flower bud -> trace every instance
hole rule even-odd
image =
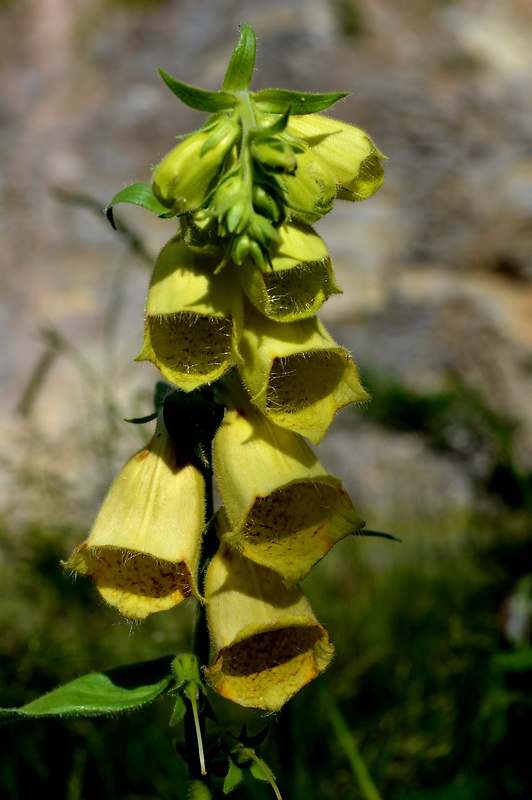
[[[377,149],[367,134],[355,126],[318,114],[311,114],[302,116],[291,116],[285,132],[310,146],[310,153],[325,163],[334,176],[337,186],[337,195],[340,199],[353,200],[363,200],[375,193],[385,180],[381,161],[385,158]]]
[[[153,178],[153,191],[158,200],[166,207],[178,214],[193,211],[203,204],[215,185],[217,179],[223,168],[225,160],[240,134],[240,126],[234,121],[222,116],[210,127],[198,131],[188,136],[165,156],[156,169]]]
[[[204,480],[198,468],[184,459],[179,448],[169,436],[160,413],[154,437],[149,445],[130,459],[115,479],[97,516],[88,540],[76,549],[64,566],[68,569],[91,578],[105,601],[129,619],[142,620],[153,613],[169,609],[190,595],[197,595],[194,577],[198,565],[205,510],[205,493]]]
[[[368,395],[361,385],[356,368],[347,351],[336,343],[316,316],[293,322],[276,322],[266,318],[247,303],[245,313],[245,324],[240,345],[243,363],[239,364],[239,371],[253,402],[276,424],[294,431],[306,437],[315,444],[319,443],[325,434],[337,410],[350,403],[368,400]]]
[[[253,158],[261,164],[268,171],[292,174],[296,171],[297,163],[296,156],[291,146],[277,137],[262,137],[251,142],[251,151]]]
[[[341,292],[334,280],[329,252],[321,237],[309,226],[304,223],[294,221],[282,224],[277,230],[278,241],[272,242],[270,249],[270,264],[259,270],[246,258],[237,269],[240,283],[248,298],[259,311],[270,319],[282,322],[288,322],[309,317],[317,313],[326,299],[332,294]]]
[[[281,199],[273,192],[265,187],[255,183],[252,191],[253,204],[255,211],[268,219],[273,223],[279,223],[284,216],[284,211]]]
[[[167,380],[185,391],[189,391],[215,380],[240,359],[238,344],[242,326],[242,293],[236,277],[230,269],[219,275],[213,274],[220,258],[194,251],[177,235],[165,245],[157,260],[151,280],[147,301],[144,343],[136,360],[148,360],[156,365]]]
[[[334,544],[362,527],[363,523],[339,480],[326,471],[302,437],[273,424],[257,409],[252,406],[236,376],[231,375],[223,380],[223,389],[228,408],[225,417],[214,438],[214,465],[218,486],[228,519],[228,527],[224,532],[224,539],[248,558],[279,573],[287,584],[293,584],[303,579],[317,562],[324,557]]]
[[[290,210],[292,215],[308,223],[312,223],[323,217],[331,211],[333,207],[337,189],[335,176],[325,161],[313,152],[309,147],[297,155],[297,168],[294,174],[278,176],[284,186],[283,201]]]
[[[243,706],[276,712],[299,690],[326,669],[333,657],[334,649],[324,628],[319,625],[309,604],[299,587],[287,588],[276,574],[247,560],[223,543],[208,567],[205,584],[207,615],[215,661],[204,673],[212,687],[224,697]]]

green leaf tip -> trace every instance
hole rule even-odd
[[[184,103],[195,110],[212,113],[233,108],[237,101],[233,94],[226,91],[209,91],[200,89],[186,84],[179,81],[168,74],[163,69],[159,68],[158,71],[163,80],[171,91]]]
[[[256,39],[254,31],[250,26],[242,23],[239,39],[231,57],[224,79],[222,87],[224,91],[233,92],[246,91],[249,87],[254,69],[256,54]]]
[[[137,205],[155,213],[162,218],[169,218],[175,215],[161,204],[154,195],[150,184],[140,183],[135,183],[123,189],[115,195],[105,210],[106,215],[113,228],[116,230],[116,226],[113,211],[114,206],[118,203],[128,203]]]

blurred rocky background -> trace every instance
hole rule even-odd
[[[144,302],[152,260],[175,225],[135,208],[118,209],[123,232],[113,231],[101,212],[112,196],[128,183],[150,180],[150,170],[173,145],[175,136],[200,127],[204,117],[179,104],[157,76],[158,65],[180,80],[206,88],[218,88],[242,21],[255,27],[259,49],[253,88],[275,86],[314,91],[352,91],[331,113],[367,130],[387,158],[385,184],[375,197],[359,205],[341,204],[317,227],[329,246],[343,295],[329,299],[322,317],[338,340],[350,348],[374,401],[365,408],[343,409],[320,448],[321,459],[345,482],[370,527],[402,536],[402,546],[370,539],[353,543],[379,568],[399,558],[417,565],[451,554],[454,575],[462,548],[511,533],[521,544],[529,539],[532,481],[532,2],[521,0],[1,0],[0,5],[0,313],[0,564],[10,577],[12,563],[27,564],[36,539],[26,532],[38,526],[42,571],[49,576],[85,533],[112,476],[150,431],[123,423],[123,418],[149,414],[156,370],[132,361],[141,345]],[[410,757],[424,748],[417,721],[411,741],[400,726],[398,738],[410,751],[391,754],[386,786],[414,786],[421,778]],[[504,598],[521,571],[530,571],[530,550],[515,559],[491,606],[493,636]],[[12,596],[6,591],[1,620],[16,616],[15,605],[32,596],[31,574],[22,568]],[[24,631],[39,650],[46,627],[29,615],[4,646],[24,647]],[[363,585],[363,573],[347,575],[341,554],[329,561],[350,603],[359,602],[346,585]],[[385,600],[407,615],[417,600],[394,598],[390,587]],[[434,744],[433,763],[455,751],[448,740]],[[521,783],[500,785],[496,796],[520,797]],[[94,597],[78,583],[67,596]],[[163,627],[152,634],[162,647],[168,638]],[[115,618],[108,614],[97,631],[107,630]],[[444,797],[478,797],[455,789]],[[337,785],[335,797],[354,797]],[[46,599],[57,612],[63,601]],[[29,667],[18,682],[32,681]],[[386,797],[404,796],[391,788]]]

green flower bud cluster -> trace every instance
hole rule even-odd
[[[215,660],[205,672],[216,691],[243,705],[274,711],[329,664],[334,650],[298,585],[335,543],[364,526],[339,479],[327,473],[305,440],[319,444],[339,408],[368,398],[349,353],[333,339],[316,315],[325,301],[338,291],[328,248],[311,225],[330,211],[336,199],[365,200],[383,183],[382,156],[364,131],[320,114],[344,95],[301,94],[279,90],[248,91],[256,51],[253,31],[244,25],[220,92],[207,92],[184,85],[162,72],[164,81],[181,100],[212,115],[201,129],[182,140],[155,168],[152,187],[136,186],[114,198],[138,203],[166,217],[179,217],[180,227],[158,255],[148,291],[143,345],[137,359],[151,361],[182,398],[213,390],[226,415],[213,427],[213,464],[222,504],[215,518],[219,547],[206,572],[204,595]],[[199,463],[208,458],[203,441],[193,458],[183,443],[185,421],[176,422],[170,404],[163,405],[152,443],[127,463],[104,503],[88,541],[75,551],[66,566],[92,578],[107,601],[136,620],[172,606],[190,594],[199,595],[196,581],[205,511],[205,485]]]

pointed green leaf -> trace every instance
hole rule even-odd
[[[46,694],[17,709],[0,709],[0,718],[55,716],[89,716],[122,712],[136,708],[151,701],[163,693],[172,682],[171,667],[171,657],[164,657],[156,660],[129,665],[104,672],[85,675]]]
[[[205,112],[213,113],[217,111],[230,109],[234,107],[237,101],[233,94],[225,91],[208,91],[187,85],[177,80],[160,68],[159,73],[166,84],[170,89],[180,100],[193,109]]]
[[[167,208],[162,205],[153,194],[151,184],[135,183],[118,192],[105,210],[107,216],[112,226],[116,229],[113,214],[113,206],[118,203],[123,202],[138,205],[146,209],[155,213],[160,217],[167,218],[174,216],[173,212],[169,212]]]
[[[256,38],[253,29],[247,25],[242,23],[240,37],[230,60],[223,83],[223,89],[230,92],[246,91],[249,87],[251,80],[255,63],[256,53]]]
[[[236,788],[240,784],[243,779],[243,771],[230,757],[229,762],[229,768],[223,784],[223,788],[224,794],[228,794]]]
[[[289,90],[275,89],[265,89],[253,94],[253,99],[262,112],[285,114],[287,107],[291,107],[290,114],[301,115],[315,113],[325,110],[344,97],[348,96],[350,92],[320,94],[312,93],[301,93]]]

